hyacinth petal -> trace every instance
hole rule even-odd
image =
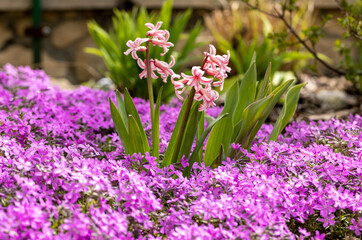
[[[145,26],[146,26],[152,30],[155,28],[154,24],[150,23],[146,23]]]

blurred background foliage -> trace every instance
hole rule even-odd
[[[315,60],[314,64],[309,66],[311,70],[317,71],[317,63],[318,63],[334,73],[344,77],[353,83],[355,88],[362,92],[362,61],[361,57],[362,49],[362,1],[340,0],[334,0],[333,2],[339,10],[339,16],[334,16],[331,14],[324,14],[321,19],[320,23],[307,26],[303,26],[300,33],[298,21],[307,19],[304,17],[300,18],[300,12],[303,11],[305,1],[299,0],[273,1],[271,10],[261,4],[262,1],[256,0],[241,0],[247,6],[249,10],[256,10],[260,13],[271,18],[283,24],[284,28],[277,31],[269,35],[279,50],[291,47],[297,47],[303,49],[312,55]],[[332,62],[325,58],[316,51],[316,46],[320,40],[325,37],[325,26],[332,20],[337,20],[343,31],[343,37],[337,39],[334,46],[329,49],[337,51],[342,58],[338,63]],[[315,0],[306,6],[314,6]]]
[[[308,59],[313,58],[312,54],[304,51],[300,51],[300,47],[290,46],[292,47],[281,47],[273,42],[270,36],[276,32],[282,31],[286,28],[281,23],[257,11],[249,10],[247,6],[240,1],[229,1],[227,6],[222,10],[216,10],[204,17],[205,23],[207,27],[211,32],[217,43],[217,49],[224,53],[229,50],[231,54],[231,62],[234,76],[230,82],[226,84],[228,88],[233,81],[241,77],[248,67],[254,52],[256,52],[256,63],[258,71],[258,76],[264,76],[269,63],[271,61],[271,75],[274,87],[291,77],[295,77],[296,73],[305,67]],[[301,33],[303,29],[311,26],[313,7],[308,0],[300,8],[293,19],[297,31]],[[265,9],[272,10],[273,4],[262,1],[258,1]],[[288,41],[295,41],[292,35]]]

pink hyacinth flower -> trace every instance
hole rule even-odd
[[[155,39],[151,39],[150,42],[151,42],[153,46],[158,46],[163,48],[164,52],[159,55],[163,56],[170,50],[167,48],[174,46],[171,42],[168,42],[164,40]]]
[[[200,106],[199,111],[204,111],[208,108],[210,107],[214,107],[216,104],[213,102],[219,98],[219,95],[217,91],[211,89],[211,88],[210,84],[203,88],[201,86],[200,91],[198,91],[196,92],[194,100],[200,101],[203,100],[203,102]]]
[[[168,65],[166,62],[157,60],[156,58],[154,61],[154,66],[155,66],[157,71],[161,76],[161,77],[166,84],[167,81],[167,77],[170,76],[173,78],[171,79],[175,78],[175,74],[171,67],[173,67],[175,63],[175,60],[173,56],[171,56],[171,61]]]
[[[146,58],[145,60],[141,60],[140,57],[137,61],[137,62],[141,69],[143,69],[143,71],[139,74],[139,78],[141,79],[145,77],[146,79],[147,77],[147,73]],[[152,60],[150,60],[151,73],[151,77],[155,79],[159,78],[158,77],[154,72],[156,69],[155,64],[154,66],[154,61]]]
[[[169,37],[169,32],[166,30],[161,30],[159,29],[161,26],[163,22],[162,21],[158,21],[160,22],[157,22],[156,26],[151,23],[147,23],[144,25],[151,29],[147,32],[147,36],[150,37],[152,37],[163,41],[167,41]]]
[[[130,48],[123,54],[128,55],[132,52],[132,58],[136,60],[140,59],[139,58],[137,55],[137,51],[144,52],[148,49],[144,46],[141,46],[141,44],[150,40],[147,38],[136,38],[135,41],[133,41],[129,40],[126,45]]]
[[[200,84],[206,85],[212,83],[213,79],[211,78],[207,78],[202,75],[204,75],[204,71],[199,67],[196,67],[196,66],[192,68],[192,76],[189,76],[183,73],[181,73],[181,75],[183,78],[183,79],[187,80],[187,85],[188,85],[195,88],[196,91],[200,91]]]
[[[205,69],[211,67],[212,69],[216,69],[216,64],[219,68],[219,71],[223,71],[230,72],[231,70],[231,68],[226,65],[228,64],[230,57],[230,53],[231,52],[227,51],[227,55],[222,55],[224,56],[218,55],[216,55],[216,48],[212,45],[210,43],[210,53],[204,52],[206,53],[204,53],[207,58],[205,66]]]

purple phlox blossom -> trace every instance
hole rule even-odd
[[[335,208],[333,207],[334,205],[334,201],[331,199],[327,201],[326,200],[326,199],[322,197],[320,203],[314,206],[314,209],[319,210],[320,210],[320,214],[322,217],[326,217],[331,213],[335,212]]]
[[[361,234],[362,228],[362,221],[360,219],[356,221],[357,220],[353,219],[351,221],[352,225],[350,226],[349,227],[350,230],[353,230],[357,237],[358,235],[358,238]]]
[[[72,203],[75,203],[81,196],[80,192],[81,192],[80,184],[74,183],[70,183],[72,184],[64,184],[63,187],[64,191],[65,190],[69,192],[64,195],[64,197],[65,199]]]
[[[325,235],[326,236],[324,233],[320,234],[318,230],[316,230],[315,235],[312,239],[315,240],[321,240],[325,239]]]
[[[332,219],[334,219],[334,215],[333,214],[329,214],[323,218],[318,218],[318,221],[323,222],[323,227],[325,228],[330,225],[332,225],[336,222]]]
[[[312,234],[305,229],[300,227],[298,229],[300,234],[303,235],[301,237],[303,240],[305,236],[306,238],[310,236]]]
[[[27,171],[31,170],[32,168],[32,164],[31,162],[27,160],[22,157],[19,157],[17,162],[16,160],[17,169],[18,168],[20,170],[22,170],[26,172]]]
[[[131,54],[133,59],[138,60],[139,58],[137,54],[137,51],[144,52],[148,49],[144,46],[142,46],[140,45],[150,40],[147,38],[136,38],[135,41],[133,41],[129,40],[126,45],[130,48],[125,52],[124,53],[125,55],[129,55],[130,52]]]

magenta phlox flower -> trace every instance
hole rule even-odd
[[[130,52],[131,54],[133,59],[138,60],[136,59],[140,59],[139,58],[137,54],[137,51],[144,52],[148,49],[144,46],[142,46],[140,45],[150,40],[147,38],[136,38],[136,40],[134,41],[129,40],[126,45],[130,48],[125,52],[124,53],[125,55],[129,55]]]
[[[333,214],[329,214],[323,218],[318,218],[318,221],[323,222],[323,227],[325,228],[330,225],[332,225],[336,222],[332,219],[334,219],[334,215]]]
[[[327,201],[326,202],[325,198],[322,198],[320,204],[317,204],[313,209],[320,210],[320,214],[322,217],[326,217],[331,213],[335,212],[335,208],[333,207],[334,205],[334,201],[331,199]]]
[[[306,238],[310,236],[312,234],[305,229],[300,227],[298,228],[300,235],[301,233],[301,239],[304,239],[304,236]]]
[[[356,221],[357,220],[353,219],[351,221],[352,225],[350,226],[349,227],[350,230],[354,230],[354,233],[357,234],[355,235],[359,237],[361,235],[362,227],[362,221],[360,219]]]
[[[16,164],[18,169],[21,170],[26,171],[24,172],[31,170],[32,168],[32,164],[31,162],[27,160],[22,157],[21,157],[15,162]]]
[[[326,236],[324,233],[320,234],[318,230],[316,230],[315,235],[315,237],[311,239],[316,240],[321,240],[325,239],[325,235]]]
[[[65,190],[69,192],[64,195],[64,197],[65,199],[72,203],[75,203],[81,196],[80,192],[81,192],[80,184],[70,183],[72,184],[64,184],[63,187],[64,191]]]

